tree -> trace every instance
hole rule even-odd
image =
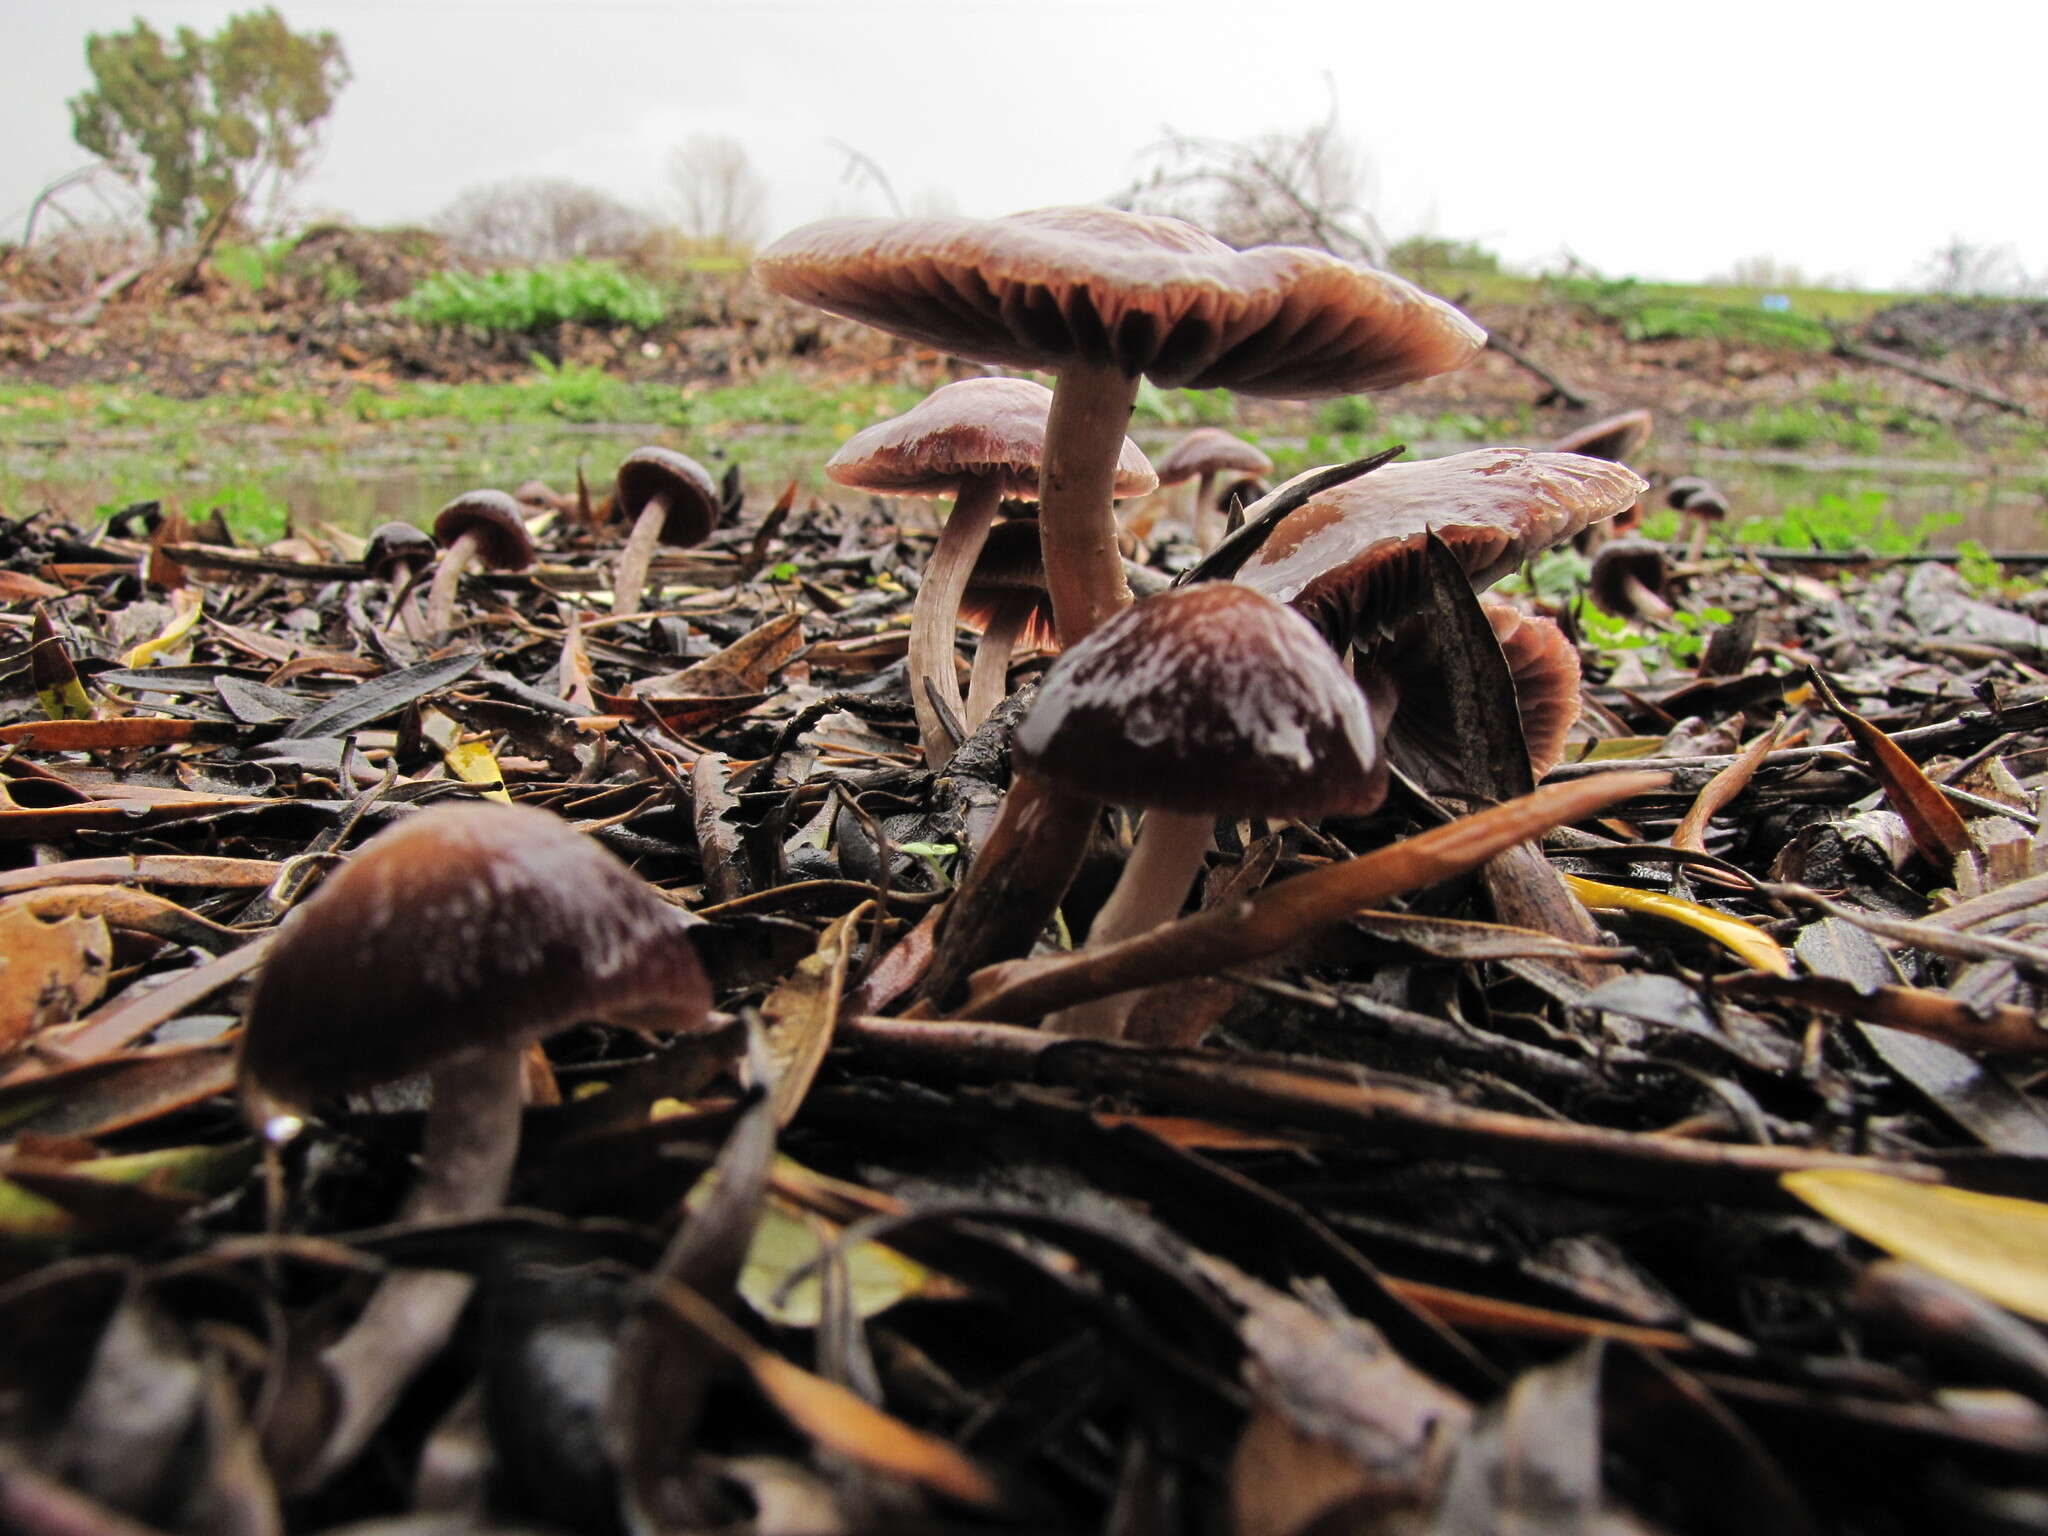
[[[1949,297],[1969,298],[2024,293],[2031,287],[2010,246],[1987,247],[1955,235],[1924,259],[1917,274],[1922,287],[1930,292]]]
[[[350,76],[341,44],[332,32],[293,33],[275,8],[232,16],[212,37],[181,27],[170,40],[140,19],[128,32],[88,35],[85,52],[95,85],[70,101],[75,140],[129,178],[152,183],[149,220],[161,243],[202,226],[222,227],[254,199],[267,178],[272,200],[309,168],[320,128]]]
[[[753,167],[745,147],[729,137],[699,135],[669,153],[668,172],[680,227],[685,235],[722,251],[744,251],[756,244],[763,233],[767,193],[766,183]]]
[[[648,218],[607,192],[571,180],[556,178],[535,178],[490,184],[465,191],[432,221],[466,257],[487,262],[532,263],[623,255],[650,231]]]

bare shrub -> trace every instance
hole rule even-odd
[[[538,178],[497,183],[470,189],[459,196],[431,222],[463,257],[485,263],[536,263],[623,255],[647,234],[654,221],[607,192],[565,179]]]

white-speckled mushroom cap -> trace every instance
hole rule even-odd
[[[1317,817],[1371,811],[1385,795],[1385,770],[1362,694],[1334,654],[1299,615],[1249,589],[1229,583],[1208,583],[1155,595],[1128,608],[1064,653],[1046,675],[1032,708],[1016,729],[1013,748],[1018,767],[1081,797],[1124,805],[1221,816]]]

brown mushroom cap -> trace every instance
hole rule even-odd
[[[424,531],[409,523],[393,521],[381,525],[372,532],[361,563],[375,580],[390,582],[402,571],[415,571],[432,562],[436,547],[434,539]]]
[[[380,833],[290,916],[263,968],[249,1008],[241,1061],[244,1077],[280,1102],[297,1105],[420,1072],[462,1052],[524,1044],[582,1020],[660,1018],[671,1027],[701,1023],[710,1001],[708,984],[687,932],[688,916],[663,900],[616,858],[552,814],[526,807],[468,803],[417,812]]]
[[[1398,278],[1307,248],[1272,246],[1238,252],[1181,220],[1096,207],[1056,207],[994,219],[831,219],[805,226],[775,242],[756,260],[755,271],[774,292],[977,361],[1031,368],[1087,360],[1170,387],[1229,388],[1247,394],[1300,398],[1385,388],[1462,367],[1484,346],[1485,333],[1456,309]]]
[[[1371,811],[1384,795],[1385,781],[1375,734],[1358,687],[1300,616],[1249,589],[1228,583],[1210,583],[1162,593],[1125,610],[1065,652],[1048,672],[1035,703],[1014,734],[1016,765],[1079,797],[1196,815],[1313,817]]]
[[[488,569],[507,571],[523,570],[534,562],[534,546],[523,520],[519,503],[502,491],[484,489],[467,492],[450,501],[438,512],[433,527],[434,540],[445,548],[453,545],[465,532],[477,536],[477,560]]]
[[[1284,517],[1238,572],[1235,579],[1301,611],[1335,644],[1389,628],[1411,613],[1422,589],[1427,533],[1433,530],[1459,560],[1477,590],[1490,585],[1528,558],[1631,506],[1646,486],[1630,469],[1609,461],[1509,447],[1484,449],[1433,460],[1390,464],[1315,495]],[[1259,516],[1256,504],[1245,512],[1247,523]]]
[[[1037,599],[1031,615],[1015,642],[1026,649],[1057,646],[1036,520],[1025,517],[1002,520],[993,525],[964,591],[958,617],[960,623],[974,630],[985,630],[1005,600],[1021,594]]]
[[[1658,598],[1664,597],[1668,583],[1668,565],[1662,549],[1651,541],[1622,538],[1603,545],[1593,556],[1586,591],[1596,605],[1611,614],[1626,617],[1636,613],[1636,604],[1631,600],[1628,583],[1631,577]]]
[[[1548,445],[1549,451],[1582,455],[1588,457],[1626,463],[1646,445],[1654,431],[1654,418],[1648,409],[1636,409],[1591,422],[1563,435]]]
[[[826,473],[839,484],[887,495],[956,495],[966,479],[995,478],[1004,498],[1036,502],[1052,391],[1032,380],[977,377],[944,385],[904,414],[856,433],[826,463]],[[1159,483],[1142,450],[1125,437],[1117,468],[1114,494],[1119,497],[1143,495]]]
[[[1231,472],[1259,476],[1272,472],[1273,461],[1255,446],[1220,428],[1202,427],[1191,431],[1156,464],[1160,485],[1170,485],[1200,476]]]
[[[657,495],[666,498],[666,508],[658,543],[681,547],[700,543],[716,526],[721,509],[717,486],[711,474],[693,458],[674,450],[651,446],[635,450],[622,461],[615,476],[615,504],[621,517],[633,521]]]
[[[1554,620],[1525,614],[1506,601],[1486,595],[1479,600],[1502,650],[1513,681],[1533,776],[1540,780],[1562,757],[1567,734],[1581,713],[1581,671],[1577,651]],[[1459,758],[1448,714],[1439,707],[1444,692],[1434,659],[1409,642],[1429,620],[1420,614],[1406,621],[1391,638],[1373,646],[1361,663],[1386,681],[1398,702],[1387,735],[1407,739],[1426,754],[1451,763]]]

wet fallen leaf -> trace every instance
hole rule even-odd
[[[1667,894],[1622,887],[1568,875],[1563,878],[1568,886],[1591,909],[1640,913],[1683,924],[1711,938],[1753,968],[1778,975],[1790,975],[1791,968],[1783,950],[1768,935],[1746,921]]]
[[[2048,1322],[2048,1204],[1937,1185],[1916,1184],[1874,1172],[1817,1170],[1789,1173],[1780,1180],[1788,1192],[1834,1222],[1894,1256],[1905,1259],[2037,1321]]]
[[[0,904],[0,1053],[10,1052],[32,1033],[50,1024],[66,1022],[97,1001],[105,987],[112,958],[112,941],[106,922],[98,916],[72,915],[43,919],[23,897]]]

